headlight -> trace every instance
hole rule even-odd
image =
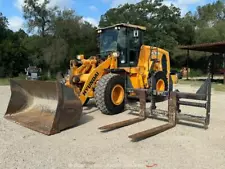
[[[80,60],[81,58],[81,56],[79,55],[77,55],[77,59]]]
[[[84,55],[77,55],[76,59],[77,58],[79,60],[80,60],[84,59]]]
[[[111,54],[115,57],[119,57],[119,52],[114,52]]]

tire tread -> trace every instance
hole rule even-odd
[[[108,73],[110,74],[105,75],[99,80],[95,89],[95,97],[96,105],[100,111],[104,114],[109,115],[113,115],[114,113],[108,110],[106,104],[104,100],[105,90],[106,89],[108,84],[111,79],[116,77],[117,76],[121,76],[118,74]]]

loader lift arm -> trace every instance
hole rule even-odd
[[[110,56],[92,71],[89,76],[83,87],[81,93],[80,91],[80,96],[79,96],[83,106],[84,102],[85,103],[88,98],[90,92],[94,90],[96,83],[104,74],[106,69],[112,69],[117,68],[117,57],[115,57],[111,55],[112,56]]]

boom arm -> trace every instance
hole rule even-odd
[[[103,62],[91,72],[80,93],[80,99],[83,105],[87,99],[88,98],[89,92],[93,91],[93,89],[97,81],[98,80],[102,77],[105,72],[104,70],[110,68],[116,68],[117,66],[117,58],[112,56],[111,55],[108,59]]]

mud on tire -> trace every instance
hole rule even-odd
[[[96,104],[99,110],[104,114],[108,115],[112,115],[120,113],[124,110],[124,98],[123,100],[119,105],[114,104],[111,97],[111,93],[113,89],[116,85],[119,85],[123,87],[124,92],[124,96],[125,98],[125,81],[124,77],[120,76],[121,75],[115,74],[110,73],[104,76],[99,80],[95,89],[95,98]]]

